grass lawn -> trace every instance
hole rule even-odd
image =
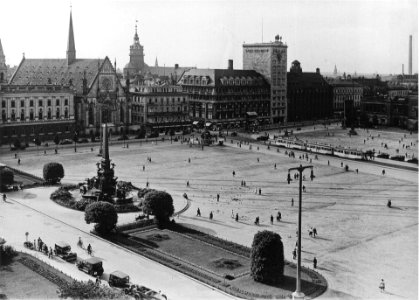
[[[8,298],[13,299],[34,298],[38,299],[57,298],[57,292],[58,286],[48,280],[39,274],[28,268],[16,260],[17,256],[14,261],[8,265],[4,266],[0,266],[0,289]]]
[[[183,261],[203,268],[222,277],[226,274],[237,276],[246,272],[250,269],[250,263],[249,259],[217,247],[212,246],[201,241],[167,230],[154,229],[147,231],[138,231],[131,234],[133,236],[146,240],[155,244],[158,250]],[[226,259],[233,262],[232,264],[224,263],[225,264],[220,263],[219,259]],[[156,238],[157,233],[164,238],[160,239]]]

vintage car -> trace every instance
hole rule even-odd
[[[115,271],[109,274],[109,285],[113,287],[126,288],[130,287],[130,276],[120,271]]]
[[[75,262],[77,259],[77,254],[73,252],[71,252],[71,247],[68,243],[62,241],[55,243],[55,245],[54,254],[59,257],[68,262]]]
[[[158,300],[167,300],[167,299],[166,295],[162,294],[161,292],[157,292],[148,288],[144,286],[134,285],[132,285],[128,288],[124,288],[125,294],[129,295],[133,297],[137,300],[137,299]]]
[[[94,257],[90,257],[92,258],[85,259],[78,262],[77,265],[78,269],[90,275],[95,276],[100,276],[103,274],[104,270],[102,265],[102,261],[98,258]]]

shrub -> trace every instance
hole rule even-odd
[[[74,208],[81,211],[85,211],[86,207],[90,204],[91,204],[91,201],[87,199],[82,199],[78,201],[77,201],[73,204],[73,208]]]
[[[393,156],[389,159],[399,161],[403,161],[405,160],[405,156],[401,155],[395,155],[397,156]]]
[[[52,162],[44,165],[43,170],[43,177],[46,182],[53,184],[59,182],[64,176],[64,169],[61,163]]]
[[[61,200],[67,202],[73,199],[73,197],[71,193],[66,188],[60,187],[52,193],[51,192],[50,199],[53,200]]]
[[[146,194],[143,204],[143,209],[145,213],[150,214],[155,216],[156,221],[160,224],[167,223],[169,220],[170,216],[172,216],[174,212],[173,200],[170,194],[163,191],[151,191]]]
[[[156,191],[157,190],[146,188],[142,189],[141,187],[138,191],[138,198],[144,198],[146,194],[152,191]]]
[[[95,227],[94,227],[96,231],[100,234],[106,234],[111,232],[115,228],[118,218],[117,212],[112,204],[106,202],[98,201],[100,202],[95,202],[89,205],[85,209],[85,220],[87,224],[96,223]]]
[[[10,262],[13,258],[17,256],[18,254],[14,249],[12,246],[8,245],[2,246],[0,246],[0,265],[4,265]]]
[[[377,157],[380,158],[388,159],[390,156],[389,154],[383,152],[383,153],[378,154]]]
[[[1,185],[4,185],[13,184],[14,180],[14,174],[11,170],[7,169],[3,168],[5,169],[0,169],[0,181]]]
[[[261,231],[255,234],[252,245],[251,256],[251,276],[255,281],[267,283],[276,283],[282,279],[284,268],[284,262],[283,245],[280,236],[276,233],[264,230],[266,231]]]
[[[411,159],[410,159],[406,162],[418,164],[418,159],[417,158],[413,158]]]
[[[59,294],[60,298],[87,299],[129,299],[128,295],[125,295],[122,289],[113,289],[109,287],[101,285],[97,285],[91,280],[85,282],[74,280],[74,281],[65,285],[60,286],[59,290]]]

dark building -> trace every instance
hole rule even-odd
[[[391,98],[387,95],[379,95],[375,96],[364,98],[361,104],[361,122],[373,125],[391,126],[404,128],[408,128],[409,110],[409,101],[408,97],[397,97]]]
[[[314,72],[303,72],[300,63],[296,60],[292,62],[290,70],[287,75],[288,122],[295,122],[331,118],[333,115],[333,91],[331,86],[326,81],[320,73],[319,69]]]
[[[196,122],[201,121],[212,124],[242,126],[246,125],[247,116],[251,116],[256,118],[257,124],[264,123],[269,123],[270,115],[270,86],[263,76],[259,73],[253,70],[237,70],[233,69],[233,61],[230,59],[228,69],[192,69],[185,72],[182,76],[178,84],[182,86],[184,92],[189,93],[189,115],[191,120]]]
[[[362,77],[352,78],[353,81],[361,85],[363,89],[363,96],[366,97],[372,96],[383,95],[387,94],[388,89],[388,85],[387,82],[381,80],[380,76],[378,75],[377,74],[376,78],[366,78]]]

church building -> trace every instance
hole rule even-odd
[[[70,17],[68,39],[66,58],[62,59],[32,59],[24,57],[9,82],[12,85],[24,85],[69,86],[74,94],[74,115],[75,131],[79,134],[99,134],[102,123],[107,123],[110,130],[121,132],[127,129],[131,121],[129,104],[126,96],[126,92],[122,86],[117,76],[116,69],[116,62],[113,66],[108,57],[101,59],[91,59],[77,58],[76,53],[72,15],[70,11]],[[30,95],[24,98],[29,99]],[[44,108],[48,110],[49,106]],[[44,103],[51,103],[47,101]]]

